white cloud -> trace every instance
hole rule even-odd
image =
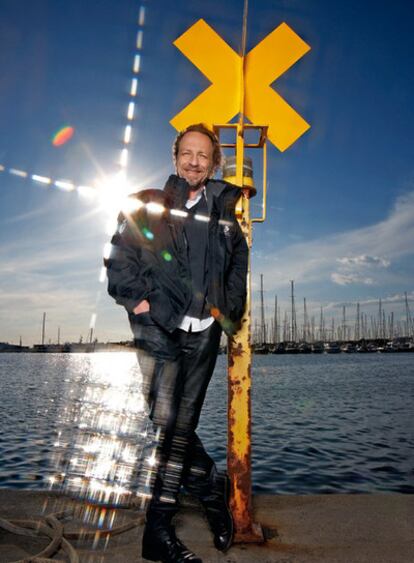
[[[353,284],[373,285],[374,281],[372,277],[367,276],[367,272],[372,272],[373,276],[378,268],[388,268],[390,265],[390,261],[384,258],[376,256],[372,256],[365,254],[355,256],[349,256],[337,259],[337,261],[340,265],[339,271],[331,273],[331,280],[335,283],[342,286]]]
[[[372,278],[366,277],[361,276],[357,274],[353,274],[349,273],[349,274],[335,272],[331,274],[331,280],[336,284],[345,286],[350,284],[361,283],[365,285],[371,285],[374,283]]]
[[[381,299],[382,304],[383,306],[390,305],[400,305],[401,307],[405,307],[405,295],[400,293],[395,293],[397,294],[387,295]],[[357,302],[351,301],[339,301],[337,302],[331,302],[327,304],[324,304],[324,309],[331,309],[342,308],[343,306],[350,307],[355,307]],[[373,306],[378,308],[379,302],[379,298],[369,298],[367,299],[363,299],[358,301],[361,307],[368,307]],[[414,300],[414,291],[410,291],[412,292],[407,293],[407,298],[410,309]]]
[[[339,258],[336,260],[341,264],[351,266],[355,265],[360,266],[376,266],[385,267],[385,268],[390,266],[390,261],[383,258],[377,256],[359,255],[360,256],[355,256]]]
[[[323,238],[294,243],[274,253],[268,253],[265,257],[253,256],[254,271],[265,274],[267,290],[273,290],[279,287],[285,287],[292,279],[303,284],[310,283],[332,282],[347,286],[351,283],[378,284],[390,280],[395,281],[399,274],[390,267],[414,253],[414,190],[398,199],[388,216],[384,220],[369,226],[340,233],[334,233]]]

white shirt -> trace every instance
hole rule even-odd
[[[214,321],[214,317],[211,316],[204,319],[200,319],[186,315],[185,315],[182,320],[178,327],[178,328],[187,332],[200,332],[207,329]],[[191,200],[187,200],[185,207],[188,209],[190,209],[198,203],[203,196],[205,197],[205,187],[203,187],[199,194],[195,198]]]

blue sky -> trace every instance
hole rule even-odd
[[[237,51],[240,46],[243,0],[223,2],[196,0],[192,2],[81,0],[0,0],[0,164],[5,168],[0,174],[0,221],[2,273],[0,280],[0,341],[32,343],[40,340],[42,312],[47,311],[47,339],[55,340],[60,325],[62,341],[86,338],[92,315],[96,315],[96,335],[100,340],[130,338],[125,314],[106,294],[105,283],[99,282],[103,247],[108,240],[107,215],[93,200],[30,180],[32,174],[73,181],[77,185],[89,185],[116,172],[126,120],[140,6],[145,6],[138,91],[128,170],[129,182],[133,190],[147,186],[162,187],[171,170],[170,147],[175,132],[168,121],[209,84],[199,72],[171,43],[198,19],[203,18]],[[404,318],[404,291],[414,300],[414,172],[413,157],[414,40],[411,28],[414,6],[405,0],[336,3],[320,0],[250,1],[248,28],[248,50],[284,21],[311,46],[311,51],[272,85],[311,125],[311,129],[283,154],[269,146],[268,221],[255,227],[252,260],[253,298],[258,303],[259,273],[264,274],[268,315],[276,293],[283,311],[288,305],[291,279],[295,279],[298,308],[306,296],[309,313],[318,317],[321,304],[327,317],[341,317],[343,303],[351,325],[358,300],[365,314],[376,314],[380,296],[387,313],[394,311],[397,318]],[[58,149],[51,144],[52,135],[66,123],[76,128],[73,138]],[[28,172],[28,179],[10,174],[10,167]],[[253,212],[260,212],[259,194],[252,204]]]

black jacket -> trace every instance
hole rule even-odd
[[[127,309],[130,322],[134,323],[137,317],[132,311],[141,300],[146,299],[150,302],[150,314],[153,321],[169,332],[173,331],[180,323],[191,301],[191,278],[182,218],[176,211],[185,211],[189,187],[185,180],[172,174],[163,190],[148,189],[133,195],[143,205],[131,215],[121,213],[118,222],[118,228],[111,240],[112,246],[110,256],[105,262],[108,278],[108,292],[116,301]],[[243,314],[246,297],[246,285],[248,262],[248,248],[234,213],[235,204],[240,194],[239,189],[223,181],[209,180],[206,186],[206,196],[210,219],[208,226],[208,280],[207,304],[228,334],[232,334]],[[156,203],[163,206],[164,212],[148,208],[147,203]]]

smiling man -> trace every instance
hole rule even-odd
[[[178,539],[171,521],[179,508],[178,494],[182,488],[200,501],[205,511],[218,550],[225,551],[232,544],[233,523],[228,504],[229,482],[225,473],[220,473],[196,433],[200,413],[216,361],[222,329],[230,335],[236,331],[245,306],[248,249],[234,214],[235,203],[240,195],[239,189],[223,181],[211,179],[221,162],[220,144],[214,133],[201,123],[189,127],[177,136],[173,146],[173,155],[176,171],[168,180],[164,190],[145,190],[135,195],[139,201],[138,211],[129,216],[120,214],[118,229],[112,239],[112,254],[106,262],[109,294],[127,309],[144,383],[144,393],[158,438],[151,500],[148,505],[143,539],[142,556],[148,560],[174,563],[202,561]]]
[[[173,150],[173,157],[175,162],[177,174],[188,182],[192,195],[196,191],[202,188],[214,172],[221,162],[221,151],[218,142],[213,133],[201,126],[193,126],[178,135],[174,143]]]

